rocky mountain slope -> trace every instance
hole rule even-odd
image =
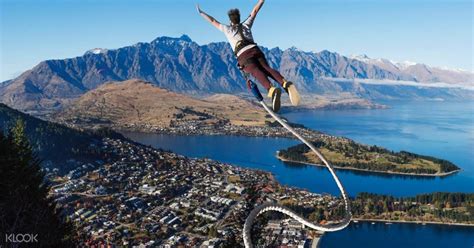
[[[223,42],[199,45],[186,36],[178,38],[160,37],[149,43],[138,43],[134,45],[112,50],[104,49],[94,49],[79,57],[44,61],[14,79],[0,85],[0,101],[10,106],[24,110],[33,110],[56,109],[87,92],[109,81],[120,81],[135,78],[148,81],[162,88],[181,93],[204,94],[246,92],[244,81],[236,66],[236,61],[229,45]],[[426,80],[430,82],[449,81],[449,83],[464,82],[466,77],[472,79],[472,73],[462,76],[449,76],[447,72],[428,68],[423,71],[408,67],[402,70],[357,58],[350,58],[325,50],[317,53],[301,51],[295,48],[284,50],[277,48],[270,49],[262,48],[272,67],[278,69],[289,79],[294,81],[303,93],[333,94],[348,93],[356,96],[361,92],[352,86],[347,87],[331,80],[322,80],[322,78],[351,78],[382,80],[397,80],[422,81]],[[383,94],[375,94],[383,97],[392,93],[387,88]]]
[[[270,120],[259,108],[252,103],[236,96],[224,94],[214,95],[204,99],[198,99],[156,87],[150,83],[139,80],[128,80],[123,82],[109,82],[94,90],[89,91],[68,107],[56,115],[55,119],[59,121],[80,126],[113,126],[120,129],[141,127],[139,129],[162,128],[167,128],[180,122],[187,124],[191,129],[195,124],[212,125],[227,122],[236,125],[264,125],[266,120]]]

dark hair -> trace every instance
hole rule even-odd
[[[239,10],[235,8],[236,9],[232,9],[228,11],[228,15],[230,20],[233,25],[241,24],[240,23],[240,12]]]
[[[230,9],[228,12],[228,14],[229,16],[234,15],[239,15],[240,17],[240,13],[239,9],[235,8],[234,9]]]

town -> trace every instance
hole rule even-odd
[[[50,193],[63,211],[64,217],[73,222],[81,236],[80,241],[87,246],[113,245],[120,246],[161,247],[239,247],[243,245],[242,236],[243,223],[252,209],[257,205],[268,202],[281,203],[290,200],[304,206],[324,206],[334,208],[341,204],[338,199],[328,195],[320,195],[297,189],[280,186],[268,172],[245,169],[206,159],[194,159],[117,139],[104,138],[100,148],[105,155],[104,160],[86,164],[62,176],[49,173],[49,179],[52,184]],[[317,244],[321,233],[307,232],[302,225],[294,221],[277,216],[267,222],[257,222],[255,226],[261,225],[261,235],[254,235],[255,243],[270,247],[274,244],[284,244],[288,247],[310,247]]]
[[[262,125],[245,125],[232,123],[232,120],[224,118],[217,118],[207,114],[199,117],[191,116],[187,112],[183,112],[174,116],[170,123],[165,125],[155,125],[147,123],[115,123],[108,121],[100,121],[96,119],[83,119],[74,117],[70,119],[56,118],[55,121],[75,129],[83,130],[104,128],[104,127],[122,131],[132,132],[156,133],[174,135],[231,135],[255,137],[278,137],[295,139],[291,133],[276,122],[267,121]],[[298,124],[288,123],[292,126],[305,137],[311,140],[327,137],[334,139],[343,139],[339,137],[332,136],[310,129]]]

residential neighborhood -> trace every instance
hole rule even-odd
[[[280,186],[268,172],[245,169],[207,159],[191,159],[183,156],[122,140],[104,138],[100,148],[105,155],[103,160],[85,164],[63,176],[52,173],[48,174],[52,185],[50,193],[63,210],[64,218],[70,219],[80,231],[82,243],[87,246],[98,247],[106,245],[113,247],[126,246],[135,247],[243,247],[242,234],[243,224],[250,211],[257,205],[268,202],[295,203],[309,205],[337,205],[338,200],[328,195],[320,195],[297,189]],[[262,235],[254,237],[256,243],[266,244],[265,247],[271,247],[273,243],[285,245],[276,247],[310,247],[313,240],[317,241],[320,234],[306,232],[301,224],[279,217],[266,223],[255,223],[264,226]]]

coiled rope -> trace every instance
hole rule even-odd
[[[251,237],[251,231],[255,218],[262,213],[270,211],[274,211],[282,213],[294,219],[305,226],[315,230],[327,232],[332,232],[341,230],[348,226],[352,217],[350,203],[346,192],[342,184],[336,174],[333,168],[315,147],[298,133],[265,104],[261,97],[256,96],[259,102],[270,115],[285,128],[289,131],[302,142],[308,146],[319,158],[329,170],[340,191],[343,198],[346,213],[344,218],[341,222],[334,224],[322,225],[317,223],[313,223],[299,215],[290,209],[276,204],[271,203],[263,204],[252,210],[245,222],[243,230],[243,234],[244,246],[247,248],[253,248]]]

